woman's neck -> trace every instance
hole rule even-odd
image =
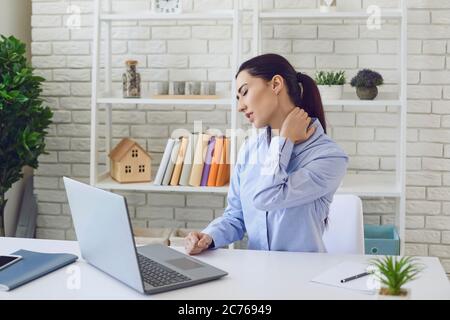
[[[290,100],[288,97],[280,97],[279,104],[278,102],[278,107],[272,118],[270,119],[269,124],[270,127],[273,135],[279,135],[282,125],[284,121],[289,114],[295,107],[295,106]]]

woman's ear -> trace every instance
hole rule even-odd
[[[276,75],[272,78],[271,83],[271,85],[272,89],[277,96],[280,93],[284,86],[284,79],[280,75]]]

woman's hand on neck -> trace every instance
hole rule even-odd
[[[272,117],[269,121],[269,125],[272,131],[272,135],[276,136],[280,134],[281,126],[282,128],[283,123],[291,111],[296,107],[291,101],[287,93],[283,91],[278,95],[278,106]]]

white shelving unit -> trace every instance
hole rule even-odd
[[[238,68],[241,49],[241,40],[239,1],[234,0],[234,10],[228,10],[201,12],[189,12],[177,14],[167,14],[148,12],[140,12],[120,14],[112,12],[111,0],[94,0],[94,24],[93,28],[94,36],[93,47],[92,80],[91,127],[90,184],[103,189],[166,192],[193,192],[226,194],[229,187],[197,187],[175,186],[162,186],[151,183],[141,183],[121,184],[112,179],[109,174],[110,166],[109,160],[106,164],[106,172],[98,172],[99,151],[98,146],[98,114],[100,105],[104,105],[106,114],[106,131],[105,135],[106,141],[106,154],[110,153],[112,146],[112,109],[115,104],[142,104],[163,106],[186,105],[198,106],[227,105],[231,106],[231,147],[230,162],[235,164],[236,154],[237,103],[234,95],[236,85],[234,73]],[[143,91],[140,98],[134,99],[123,99],[120,93],[112,92],[111,63],[111,26],[113,21],[130,21],[159,20],[232,20],[232,38],[233,46],[230,77],[231,87],[231,96],[217,99],[154,99]],[[99,74],[100,70],[100,45],[102,40],[104,44],[104,81],[103,88],[100,88]],[[106,12],[101,10],[106,7]],[[103,33],[104,38],[100,39]],[[233,169],[231,165],[231,173]]]
[[[396,202],[396,213],[395,222],[401,241],[400,254],[404,254],[405,216],[405,196],[406,138],[407,94],[407,15],[406,0],[400,0],[399,8],[381,10],[381,19],[399,19],[400,33],[399,37],[400,47],[398,69],[400,76],[400,90],[399,95],[391,94],[379,94],[375,100],[369,101],[359,100],[355,94],[345,94],[341,100],[326,100],[322,103],[327,106],[363,106],[368,108],[383,107],[397,107],[400,115],[398,146],[396,157],[396,169],[394,174],[377,172],[366,174],[347,174],[337,193],[354,194],[361,197],[385,197],[394,198]],[[358,11],[339,11],[327,13],[323,13],[318,10],[277,10],[263,11],[260,6],[260,1],[256,0],[253,6],[253,52],[255,56],[261,54],[261,22],[265,19],[306,19],[310,18],[319,19],[364,19],[369,18],[371,14],[362,9]]]
[[[112,150],[112,109],[114,104],[139,104],[164,106],[185,105],[229,105],[231,109],[231,162],[236,163],[236,129],[238,128],[237,103],[235,96],[236,86],[234,75],[239,66],[241,47],[241,33],[239,1],[233,0],[233,10],[203,12],[199,13],[159,14],[148,12],[141,12],[120,14],[111,12],[111,0],[105,0],[107,11],[101,12],[101,0],[94,0],[94,31],[92,75],[91,136],[90,184],[104,189],[161,192],[209,193],[226,194],[229,187],[206,187],[160,186],[149,183],[119,184],[109,176],[109,160],[106,164],[107,172],[98,172],[99,151],[98,146],[98,114],[100,105],[104,105],[106,114],[106,155]],[[233,24],[233,49],[230,79],[231,83],[231,96],[217,99],[154,99],[143,92],[140,99],[123,99],[120,94],[112,91],[111,66],[111,25],[113,21],[125,21],[127,20],[231,20]],[[387,197],[396,199],[396,224],[401,240],[401,254],[404,254],[405,199],[406,125],[407,105],[407,35],[406,0],[401,0],[400,8],[382,10],[381,18],[400,19],[400,49],[399,55],[400,95],[380,93],[375,101],[360,101],[355,94],[345,94],[341,100],[323,100],[325,106],[365,106],[369,108],[384,107],[397,108],[400,115],[398,151],[396,157],[396,173],[388,174],[369,173],[347,175],[337,193],[353,194],[363,197]],[[365,11],[342,11],[323,13],[318,10],[283,10],[261,11],[260,1],[256,0],[253,10],[253,52],[255,56],[261,53],[261,21],[265,19],[297,19],[307,18],[365,19],[371,15]],[[101,39],[104,43],[104,79],[103,88],[100,88],[99,73],[100,49]],[[99,38],[103,28],[104,39]]]

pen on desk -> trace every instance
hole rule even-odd
[[[363,272],[365,273],[358,274],[354,276],[349,277],[341,280],[340,282],[343,283],[353,280],[366,276],[372,273],[370,272]]]

